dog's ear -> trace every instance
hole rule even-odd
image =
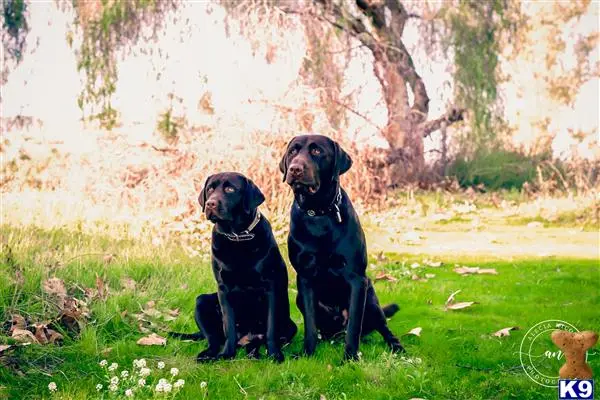
[[[243,200],[244,210],[246,213],[250,213],[251,211],[255,209],[265,201],[265,198],[263,194],[260,190],[254,183],[250,178],[246,178],[246,184],[244,196]]]
[[[338,143],[334,141],[335,154],[334,167],[334,176],[343,174],[348,171],[351,167],[353,162],[351,158]]]
[[[207,178],[201,191],[198,198],[199,203],[202,209],[202,211],[204,211],[206,200],[207,202],[207,192],[206,194],[208,184],[212,177],[212,175]]]
[[[283,175],[283,182],[285,182],[287,173],[288,166],[287,164],[288,160],[288,155],[290,147],[294,139],[292,139],[287,145],[285,151],[281,160],[279,164],[279,168]]]

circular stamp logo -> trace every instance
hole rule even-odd
[[[540,385],[548,387],[558,387],[558,372],[560,368],[565,362],[563,353],[554,344],[551,340],[551,333],[555,330],[562,330],[570,332],[580,332],[577,328],[568,322],[560,320],[547,320],[538,323],[528,330],[521,343],[519,352],[521,364],[525,372],[530,379]]]

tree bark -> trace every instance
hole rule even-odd
[[[392,183],[412,182],[420,180],[425,168],[423,139],[432,132],[439,129],[442,125],[446,126],[463,119],[463,110],[453,109],[443,116],[433,121],[427,121],[429,100],[424,82],[416,70],[411,57],[402,40],[402,36],[406,21],[411,17],[399,0],[316,0],[323,10],[322,18],[355,37],[370,50],[373,56],[373,71],[381,86],[388,113],[388,121],[382,133],[390,147],[390,156],[388,160],[393,164]],[[409,87],[413,95],[413,103],[409,104]]]

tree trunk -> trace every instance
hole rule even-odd
[[[411,56],[402,41],[403,30],[409,15],[403,5],[397,0],[316,0],[323,6],[324,14],[321,18],[352,35],[370,50],[373,56],[373,70],[381,86],[388,113],[388,121],[382,133],[390,147],[388,161],[392,166],[392,184],[420,181],[425,168],[423,138],[439,128],[443,121],[448,125],[463,118],[463,110],[452,110],[437,120],[427,121],[429,100],[424,83],[416,71]],[[413,103],[409,104],[409,87],[413,95]],[[328,15],[333,15],[333,21]]]

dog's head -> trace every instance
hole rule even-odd
[[[241,174],[233,172],[223,172],[208,177],[199,196],[199,203],[207,218],[213,223],[222,222],[235,222],[241,217],[253,215],[258,206],[264,202],[265,198],[259,188],[248,178]]]
[[[319,135],[301,135],[291,140],[279,165],[285,182],[293,188],[294,192],[306,195],[315,195],[321,187],[337,180],[339,176],[349,170],[353,161],[337,142],[325,136]]]

